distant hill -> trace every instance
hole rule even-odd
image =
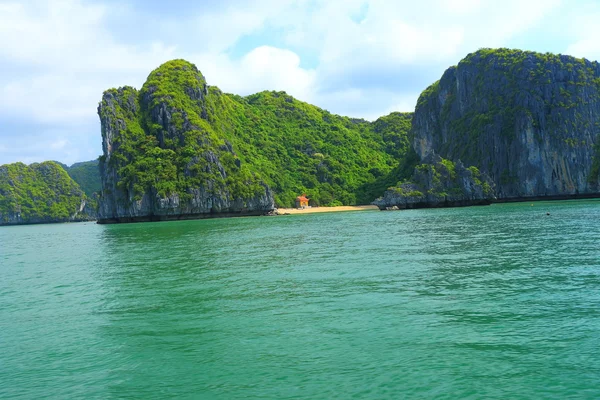
[[[95,210],[89,207],[89,200],[79,186],[58,163],[51,161],[35,163],[28,166],[22,163],[9,164],[0,166],[0,225],[79,221],[95,219]]]
[[[98,160],[91,160],[93,161],[79,162],[65,168],[71,178],[76,182],[77,182],[86,195],[91,198],[101,190],[101,183]]]

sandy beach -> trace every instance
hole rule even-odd
[[[292,215],[295,214],[304,214],[315,213],[330,212],[355,211],[378,210],[378,207],[373,205],[365,205],[361,206],[347,206],[325,207],[314,207],[301,209],[291,208],[279,208],[278,211],[279,215],[283,215],[288,214]]]

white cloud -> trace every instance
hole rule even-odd
[[[322,108],[339,114],[373,121],[383,116],[395,111],[401,111],[405,112],[414,110],[414,99],[419,95],[416,93],[397,93],[392,91],[379,88],[348,88],[348,89],[320,92],[315,95],[315,104],[323,104]],[[336,105],[335,110],[326,105]]]
[[[16,117],[33,119],[41,123],[76,123],[95,117],[95,106],[104,90],[110,87],[122,85],[126,83],[140,84],[150,70],[175,54],[174,47],[169,47],[157,41],[144,47],[136,47],[120,43],[110,35],[104,25],[108,14],[107,8],[101,5],[87,4],[77,0],[61,0],[48,2],[10,3],[0,5],[0,59],[6,68],[11,68],[12,73],[0,76],[0,104],[4,112]]]
[[[291,5],[294,1],[286,0],[259,0],[251,2],[241,2],[207,13],[203,13],[184,22],[183,27],[180,21],[171,21],[170,24],[179,31],[183,29],[190,33],[204,51],[211,52],[222,52],[234,44],[241,36],[249,34],[261,28],[269,21]]]
[[[440,0],[439,5],[443,12],[447,13],[451,15],[457,15],[474,14],[480,11],[482,4],[482,0]]]
[[[402,85],[390,80],[406,78],[402,70],[423,68],[422,80],[426,70],[435,74],[424,79],[420,90],[439,77],[447,67],[456,63],[468,53],[483,47],[504,47],[512,38],[529,30],[560,5],[560,0],[533,0],[526,2],[519,0],[507,0],[503,2],[472,0],[433,0],[410,3],[380,0],[346,2],[342,1],[318,0],[315,7],[290,11],[291,15],[284,15],[279,22],[286,33],[284,38],[289,46],[308,49],[318,54],[319,63],[315,70],[315,94],[311,97],[317,101],[326,101],[318,104],[335,112],[343,113],[347,110],[358,111],[353,115],[374,118],[375,111],[359,108],[363,95],[376,95],[380,97],[370,99],[371,106],[379,107],[379,117],[396,104],[406,105],[411,95],[413,108],[419,93],[410,86],[401,93],[388,90],[389,86],[397,87]],[[353,16],[366,4],[364,16],[358,22]],[[332,101],[336,96],[326,92],[339,92],[344,102]],[[372,82],[379,87],[367,89],[363,87],[365,82]],[[358,92],[362,95],[356,98],[347,94]],[[395,79],[393,70],[398,71]]]
[[[223,91],[242,95],[246,95],[265,90],[282,90],[304,101],[310,101],[314,90],[315,70],[301,68],[299,55],[291,51],[268,46],[261,46],[252,50],[238,60],[233,60],[223,54],[212,54],[208,53],[188,56],[189,60],[195,63],[205,76],[209,85],[217,86]]]
[[[309,100],[313,89],[314,81],[314,71],[310,70],[306,70],[300,67],[300,59],[298,55],[292,51],[265,46],[255,48],[241,59],[240,69],[248,74],[247,81],[249,85],[246,90],[253,92],[266,89],[273,90],[284,90],[304,100]]]
[[[572,42],[568,47],[566,53],[578,57],[584,57],[591,60],[600,60],[600,42],[598,39],[600,36],[600,26],[598,22],[600,19],[600,5],[595,3],[588,7],[583,8],[582,13],[570,17],[571,23],[568,30],[572,36]]]
[[[37,129],[33,131],[28,127],[25,127],[23,131],[12,133],[8,142],[10,144],[0,146],[0,164],[19,161],[26,163],[38,162],[48,160],[55,160],[70,164],[76,161],[89,160],[98,157],[98,151],[90,148],[90,144],[75,140],[74,141],[70,138],[77,138],[77,133],[83,126],[74,126],[69,129],[64,127],[53,129]],[[3,134],[1,139],[5,140],[8,138]],[[99,136],[96,142],[100,143]]]
[[[35,65],[44,64],[51,64],[65,56],[69,49],[82,46],[94,39],[91,34],[97,29],[105,13],[105,8],[97,5],[85,6],[73,1],[56,1],[52,3],[39,2],[21,3],[7,3],[0,6],[1,23],[0,28],[0,53],[5,58]]]
[[[196,2],[203,10],[173,17],[152,12],[152,6],[145,3],[104,4],[102,0],[33,0],[27,1],[0,1],[0,125],[5,117],[26,120],[44,127],[40,134],[53,135],[53,139],[44,140],[44,152],[36,145],[31,150],[46,157],[53,144],[64,140],[68,145],[55,149],[58,158],[68,162],[79,161],[71,158],[99,152],[99,133],[96,106],[104,89],[127,84],[140,87],[149,72],[168,59],[184,58],[196,63],[210,84],[232,93],[248,94],[263,90],[284,90],[298,98],[337,113],[373,119],[395,110],[407,111],[413,107],[420,91],[440,76],[445,69],[479,47],[511,46],[534,31],[540,36],[542,25],[564,25],[570,45],[555,50],[589,58],[600,58],[599,27],[600,9],[596,6],[579,9],[559,0],[506,0],[502,2],[477,0],[430,0],[410,3],[391,0],[277,0]],[[20,157],[16,148],[0,145],[0,163]],[[301,61],[307,53],[314,59],[309,68]],[[67,149],[81,147],[81,154],[67,153]],[[4,139],[6,128],[0,126],[0,141]]]
[[[57,150],[65,148],[69,143],[67,140],[63,139],[60,139],[55,141],[50,144],[50,148],[54,150]]]
[[[357,4],[348,6],[344,3],[322,0],[313,12],[298,15],[299,21],[292,22],[293,28],[287,38],[290,44],[316,46],[320,53],[321,63],[345,65],[358,63],[379,65],[384,62],[400,65],[417,62],[422,63],[450,60],[464,54],[465,50],[471,50],[480,47],[494,47],[503,45],[511,38],[535,25],[549,12],[560,5],[560,0],[508,0],[501,2],[485,2],[474,0],[434,0],[411,3],[377,0],[370,0],[365,18],[358,23],[351,18]]]
[[[582,58],[586,58],[590,60],[600,60],[600,43],[595,38],[600,37],[600,29],[596,28],[590,30],[590,35],[595,35],[588,38],[579,40],[568,47],[566,53],[573,56]]]

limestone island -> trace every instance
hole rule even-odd
[[[113,223],[272,214],[275,209],[294,208],[297,197],[304,197],[302,206],[326,211],[326,207],[375,205],[381,210],[479,205],[509,201],[600,197],[600,67],[599,63],[563,55],[506,49],[479,49],[445,71],[441,79],[422,91],[413,114],[396,112],[372,121],[335,115],[281,92],[266,91],[243,97],[210,86],[196,66],[184,60],[171,60],[152,71],[140,90],[127,86],[105,90],[98,107],[103,153],[98,160],[67,166],[52,161],[28,166],[21,163],[0,166],[0,225],[96,220],[100,223]]]

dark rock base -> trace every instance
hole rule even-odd
[[[461,207],[478,206],[489,205],[493,203],[489,200],[484,199],[480,200],[475,200],[471,201],[467,200],[455,201],[431,202],[413,202],[401,204],[397,204],[392,207],[394,208],[387,207],[384,205],[378,205],[379,209],[384,211],[387,210],[401,210],[412,209],[435,208],[442,208]]]
[[[76,219],[56,220],[45,220],[23,221],[0,222],[0,227],[5,226],[10,226],[33,225],[57,224],[71,223],[93,222],[97,220],[94,218],[74,218]]]
[[[190,214],[153,215],[130,217],[125,217],[101,219],[96,220],[98,224],[107,224],[128,223],[147,222],[174,221],[183,220],[194,220],[199,219],[220,218],[242,217],[251,216],[263,216],[268,215],[270,211],[264,211],[233,212],[208,213]]]
[[[525,202],[534,201],[545,201],[566,200],[589,199],[593,199],[600,198],[600,193],[586,193],[582,194],[566,194],[558,195],[536,196],[518,197],[498,198],[493,201],[493,203]]]
[[[540,196],[517,197],[505,198],[499,198],[492,200],[457,201],[433,202],[417,202],[413,203],[397,204],[392,207],[387,207],[384,205],[378,205],[381,211],[390,210],[399,210],[414,209],[433,208],[462,207],[486,205],[500,203],[526,202],[537,201],[551,201],[587,199],[600,199],[600,193],[587,193],[585,194],[570,194],[562,195]]]

